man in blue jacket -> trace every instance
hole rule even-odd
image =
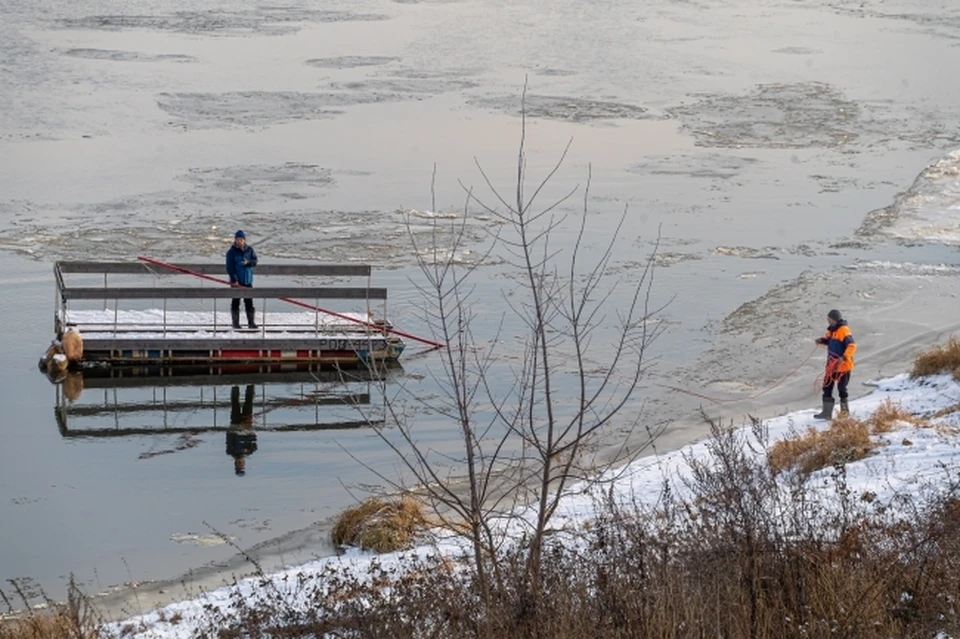
[[[244,230],[238,230],[235,234],[234,242],[226,253],[226,269],[229,276],[231,286],[237,287],[252,288],[253,278],[253,270],[257,263],[257,257],[253,247],[246,243]],[[245,311],[249,328],[256,329],[255,316],[255,310],[252,298],[244,298]],[[232,328],[240,329],[239,314],[240,298],[234,298],[231,302]]]

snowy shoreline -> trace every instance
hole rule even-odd
[[[903,374],[874,382],[877,390],[850,403],[852,417],[865,418],[888,399],[912,415],[929,419],[931,425],[921,427],[903,422],[892,431],[876,436],[881,444],[870,457],[846,465],[846,486],[857,494],[870,492],[877,503],[892,503],[895,496],[935,490],[949,470],[960,465],[960,410],[960,382],[946,375],[915,379]],[[211,608],[228,615],[237,596],[254,601],[267,590],[289,591],[288,583],[304,578],[319,577],[338,571],[361,574],[374,565],[403,569],[404,560],[434,554],[456,558],[466,551],[462,540],[443,530],[430,531],[431,543],[406,551],[382,555],[351,549],[341,556],[325,558],[265,576],[243,579],[194,599],[174,603],[154,611],[111,624],[105,628],[105,637],[122,637],[125,629],[138,628],[138,636],[160,639],[176,639],[192,637]],[[667,453],[642,458],[625,467],[612,471],[602,490],[620,504],[651,508],[660,500],[665,483],[682,495],[691,460],[709,460],[709,439],[703,439]],[[598,484],[584,483],[569,488],[553,521],[553,527],[570,534],[563,543],[576,543],[576,533],[597,516]],[[809,428],[826,429],[828,422],[813,420],[814,409],[790,413],[764,422],[768,445]],[[750,425],[737,430],[748,434]],[[509,525],[520,526],[518,520]]]

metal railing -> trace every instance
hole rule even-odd
[[[160,278],[184,278],[175,271],[166,272],[141,262],[60,261],[54,265],[55,283],[54,329],[59,338],[69,323],[68,302],[84,300],[104,300],[104,311],[109,311],[109,303],[113,301],[113,316],[111,322],[94,322],[93,327],[116,336],[130,330],[159,333],[166,337],[169,332],[208,331],[214,334],[233,331],[232,323],[220,324],[217,306],[218,300],[249,298],[259,300],[260,334],[265,338],[268,332],[309,332],[310,324],[281,322],[285,313],[271,310],[281,321],[271,324],[267,311],[267,300],[285,300],[314,311],[312,331],[316,337],[331,331],[383,335],[389,323],[371,321],[371,302],[382,302],[382,318],[387,316],[387,288],[371,286],[372,267],[368,265],[308,264],[265,264],[257,267],[257,277],[283,276],[288,277],[366,277],[366,286],[260,286],[253,288],[186,286],[159,286]],[[170,312],[168,300],[212,300],[213,306],[211,321],[198,323],[169,322]],[[147,322],[125,323],[120,321],[120,300],[154,300],[161,303],[161,321],[156,324]],[[320,321],[331,312],[320,308],[321,300],[363,300],[367,320],[341,315],[338,322]],[[136,275],[153,276],[152,286],[110,286],[109,275]],[[223,264],[190,264],[171,265],[197,273],[223,275]],[[77,286],[69,284],[66,275],[103,275],[103,286]],[[189,313],[209,313],[204,310]]]

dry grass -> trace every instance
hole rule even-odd
[[[916,427],[926,427],[930,425],[928,420],[915,416],[903,409],[900,404],[893,402],[890,398],[886,398],[868,419],[867,422],[870,427],[872,433],[884,433],[893,431],[903,423],[908,423]]]
[[[888,398],[882,402],[866,420],[859,420],[849,415],[842,415],[834,419],[827,430],[817,430],[811,427],[804,433],[789,437],[775,443],[768,453],[768,462],[772,471],[777,474],[791,468],[805,474],[840,463],[847,463],[863,459],[881,444],[871,439],[870,435],[891,432],[905,423],[918,427],[927,427],[931,424],[925,419],[913,415]]]
[[[332,532],[332,542],[339,546],[356,546],[378,552],[391,552],[411,547],[416,534],[427,527],[427,522],[422,504],[410,496],[403,496],[399,500],[389,501],[376,497],[372,497],[352,508],[346,510],[338,517]]]
[[[952,373],[956,379],[960,379],[960,341],[955,337],[951,337],[946,344],[932,348],[918,355],[915,359],[911,376],[920,377],[948,373]]]
[[[0,615],[0,639],[97,639],[99,635],[98,628],[103,620],[99,613],[92,605],[88,597],[76,584],[71,574],[68,584],[66,603],[56,603],[43,595],[46,606],[39,608],[33,607],[33,601],[16,580],[7,580],[13,590],[13,597],[19,601],[19,606],[1,590],[0,601],[6,608],[9,614],[6,620]]]
[[[939,410],[934,413],[933,418],[939,418],[949,416],[955,413],[960,412],[960,403],[956,403],[949,406]]]
[[[0,639],[59,639],[76,637],[73,619],[63,611],[56,612],[42,612],[32,613],[23,618],[4,622],[0,621]],[[97,635],[91,632],[80,636],[84,639],[94,639]]]
[[[99,635],[92,624],[81,619],[75,611],[65,606],[53,609],[37,611],[32,610],[22,615],[6,621],[0,621],[0,639],[96,639]]]
[[[835,418],[827,430],[817,430],[810,426],[807,432],[777,442],[768,453],[768,464],[775,474],[793,468],[804,474],[837,464],[843,464],[866,458],[877,444],[870,437],[870,428],[867,424],[848,415]]]

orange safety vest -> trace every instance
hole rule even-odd
[[[834,326],[827,329],[824,339],[828,349],[827,367],[833,372],[840,374],[852,371],[855,366],[853,357],[857,347],[846,320],[839,320]]]

